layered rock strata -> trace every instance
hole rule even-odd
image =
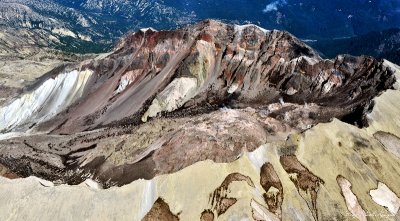
[[[158,32],[148,29],[132,34],[121,41],[115,51],[107,56],[66,67],[40,80],[26,93],[0,109],[1,121],[0,129],[4,132],[23,132],[29,130],[30,134],[0,142],[0,162],[22,176],[36,175],[61,182],[78,183],[88,176],[101,182],[107,186],[125,184],[140,178],[151,178],[158,174],[176,172],[196,162],[210,159],[216,162],[230,162],[238,158],[245,151],[251,151],[270,140],[282,140],[289,132],[306,130],[321,122],[327,122],[335,117],[358,126],[366,126],[365,113],[371,106],[371,99],[394,84],[394,73],[382,63],[369,57],[338,56],[335,60],[322,60],[315,51],[288,33],[279,31],[268,31],[252,25],[238,26],[228,25],[214,21],[206,21],[180,30]]]
[[[122,40],[111,54],[64,68],[42,78],[25,93],[1,108],[0,172],[9,178],[36,176],[53,182],[31,178],[13,181],[1,178],[2,189],[15,189],[14,193],[5,193],[10,200],[22,197],[26,190],[38,195],[26,198],[21,204],[1,205],[0,211],[16,211],[17,207],[41,197],[44,201],[55,192],[59,196],[53,204],[62,203],[68,212],[77,202],[66,203],[64,198],[76,194],[82,196],[80,204],[103,201],[101,205],[88,203],[93,212],[74,213],[81,219],[93,219],[100,218],[96,210],[114,205],[121,219],[149,220],[167,217],[171,220],[253,219],[258,220],[343,220],[354,218],[367,221],[375,211],[396,219],[400,189],[395,180],[400,180],[398,150],[398,93],[394,65],[368,57],[339,56],[333,60],[324,60],[312,49],[286,32],[265,30],[253,25],[235,26],[213,21],[207,21],[179,30],[158,32],[148,29],[133,34]],[[50,208],[42,215],[48,219],[61,218]],[[17,219],[19,214],[11,212],[3,218]],[[34,210],[22,209],[20,214],[34,214]],[[101,218],[113,215],[106,210]],[[17,110],[25,115],[14,116]]]

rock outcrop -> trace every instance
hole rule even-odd
[[[206,21],[181,30],[157,32],[151,29],[142,30],[122,40],[114,52],[104,58],[99,58],[56,70],[41,79],[26,93],[0,110],[1,120],[0,129],[4,132],[22,132],[30,130],[31,134],[1,142],[1,162],[23,176],[37,175],[67,183],[81,182],[88,174],[108,185],[122,185],[140,178],[151,178],[158,174],[175,172],[198,161],[211,159],[217,162],[231,162],[245,151],[251,151],[271,139],[278,139],[293,131],[305,130],[320,122],[327,122],[335,117],[360,126],[366,125],[365,113],[371,106],[372,98],[393,85],[394,79],[393,73],[382,63],[368,57],[339,56],[334,60],[322,60],[317,53],[288,33],[279,31],[267,31],[252,25],[234,26],[212,21]],[[132,138],[136,143],[126,141]],[[250,131],[245,133],[236,131]]]
[[[64,210],[56,214],[52,208],[62,204],[66,212],[76,206],[76,202],[65,200],[74,195],[81,196],[79,204],[90,206],[90,211],[75,212],[78,219],[94,219],[115,216],[107,211],[110,204],[118,211],[121,219],[155,219],[166,216],[171,220],[228,220],[250,219],[261,220],[346,220],[355,217],[361,220],[370,219],[372,212],[395,218],[398,209],[400,169],[397,146],[400,126],[397,119],[399,94],[394,65],[368,57],[339,56],[333,60],[324,60],[312,49],[287,32],[265,30],[254,25],[234,26],[210,20],[179,30],[158,32],[151,29],[142,30],[123,39],[111,54],[64,67],[50,73],[41,79],[26,92],[0,109],[0,127],[4,133],[0,135],[0,172],[10,178],[36,176],[53,182],[49,183],[33,178],[11,180],[0,178],[0,193],[10,200],[22,197],[27,190],[35,192],[19,204],[0,205],[1,217],[13,219],[34,213],[35,208],[16,209],[27,205],[36,199],[48,200],[57,192],[57,198],[42,216],[48,219],[59,219],[65,215]],[[16,110],[24,114],[15,118]],[[7,213],[1,211],[19,211]]]

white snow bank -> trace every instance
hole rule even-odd
[[[10,131],[22,126],[28,126],[35,123],[39,123],[49,119],[59,113],[78,99],[82,94],[86,84],[93,72],[91,70],[87,70],[79,72],[75,70],[71,72],[60,74],[57,77],[48,79],[41,85],[33,91],[22,95],[7,106],[0,108],[0,131]]]

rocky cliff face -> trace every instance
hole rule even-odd
[[[387,123],[384,106],[389,104],[390,114],[397,113],[393,101],[398,91],[385,92],[385,97],[374,108],[373,99],[388,89],[396,88],[394,66],[368,57],[339,56],[332,60],[322,60],[314,50],[286,32],[265,30],[254,25],[236,26],[213,21],[207,21],[179,30],[158,32],[151,29],[144,29],[121,40],[116,49],[110,54],[54,70],[41,79],[26,92],[0,109],[0,128],[2,132],[0,144],[0,164],[5,177],[26,177],[34,175],[57,183],[78,184],[84,182],[89,186],[99,188],[128,185],[108,190],[97,190],[92,194],[86,195],[88,188],[75,186],[48,187],[59,194],[58,203],[71,192],[86,197],[79,203],[100,201],[114,193],[116,202],[127,193],[141,195],[132,200],[123,199],[135,208],[129,217],[135,219],[155,220],[161,217],[176,220],[200,219],[205,220],[221,219],[290,220],[328,220],[334,216],[338,221],[353,217],[363,220],[376,210],[394,217],[398,211],[399,187],[396,181],[400,176],[396,166],[400,162],[397,155],[398,131],[397,120]],[[10,181],[2,179],[1,184],[8,188],[19,181],[22,192],[38,184],[35,180]],[[40,188],[34,192],[46,199],[47,188]],[[79,218],[95,218],[97,213],[78,214]],[[50,209],[45,217],[57,219]],[[127,218],[128,213],[121,213],[121,219]],[[54,185],[41,180],[43,186]],[[5,204],[0,210],[10,210]],[[385,175],[382,171],[390,171],[390,175]],[[27,215],[32,211],[24,210]]]

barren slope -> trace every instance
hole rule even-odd
[[[16,211],[2,217],[18,220],[19,214],[35,217],[39,215],[47,219],[58,219],[68,213],[78,202],[83,210],[73,212],[80,219],[92,219],[117,216],[121,219],[152,220],[163,218],[188,220],[239,219],[252,218],[256,220],[350,220],[355,217],[364,221],[371,213],[380,212],[393,220],[399,208],[399,184],[395,181],[400,180],[398,148],[398,90],[394,70],[397,66],[368,57],[339,56],[332,60],[324,60],[312,49],[287,32],[265,30],[254,25],[234,26],[210,20],[180,30],[159,32],[149,29],[145,29],[124,38],[111,54],[56,69],[40,79],[17,98],[0,109],[0,167],[2,175],[9,178],[35,176],[52,181],[38,181],[34,178],[13,181],[1,179],[2,186],[18,191],[4,193],[11,202],[0,206],[0,211]],[[47,203],[55,192],[58,196],[50,207],[40,214],[34,209],[17,209],[39,198]],[[24,195],[26,190],[34,193],[20,203],[12,203]],[[87,179],[86,184],[97,190],[82,186],[69,186],[64,184],[80,184]],[[65,200],[76,194],[80,196],[81,202]],[[65,211],[56,214],[53,209],[62,204]],[[45,186],[63,184],[58,187],[37,187],[39,183]]]

